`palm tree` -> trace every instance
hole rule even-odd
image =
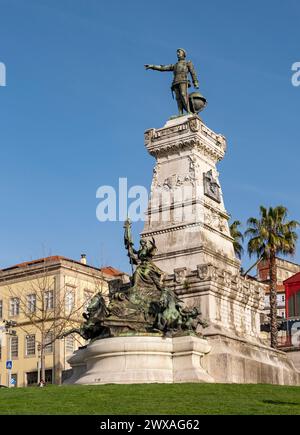
[[[241,222],[237,220],[230,225],[230,232],[231,236],[233,239],[233,245],[236,256],[237,256],[240,260],[244,250],[243,249],[242,243],[244,242],[244,238],[243,235],[239,229],[240,225],[241,227]]]
[[[296,229],[300,224],[295,220],[287,221],[287,216],[288,212],[286,208],[282,206],[272,207],[267,210],[264,206],[260,206],[260,215],[259,219],[251,217],[247,222],[248,228],[245,234],[249,238],[248,247],[248,252],[251,257],[254,253],[259,260],[265,260],[269,262],[270,290],[270,319],[271,341],[271,347],[278,348],[277,308],[277,281],[276,258],[279,254],[288,255],[294,255],[296,248],[297,237]]]

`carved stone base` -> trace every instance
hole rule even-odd
[[[189,336],[173,338],[164,338],[152,336],[138,336],[130,337],[126,336],[99,340],[76,352],[68,361],[73,369],[73,375],[64,383],[69,384],[106,384],[111,383],[124,384],[147,383],[170,383],[193,382],[214,382],[213,378],[206,373],[201,364],[202,357],[210,351],[210,347],[207,341],[197,337]]]
[[[206,337],[212,349],[210,353],[204,356],[203,360],[203,366],[211,377],[218,383],[274,384],[281,385],[300,385],[300,373],[295,366],[286,353],[272,349],[256,342],[247,341],[222,335],[212,335]]]

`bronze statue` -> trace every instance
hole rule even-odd
[[[157,250],[154,239],[148,241],[141,239],[140,244],[140,248],[137,252],[134,248],[134,245],[132,240],[131,229],[131,223],[129,219],[125,222],[124,229],[125,227],[124,241],[132,267],[135,265],[136,269],[133,274],[132,281],[133,287],[136,288],[139,286],[154,286],[160,291],[162,290],[161,286],[161,282],[164,272],[157,267],[153,262],[152,259],[154,255]]]
[[[84,312],[82,315],[85,320],[80,326],[79,328],[73,328],[65,332],[61,335],[61,339],[71,334],[77,333],[86,340],[92,340],[100,338],[106,338],[110,336],[110,332],[109,328],[103,325],[103,320],[107,317],[109,313],[102,295],[100,291],[97,294],[93,296],[87,308],[87,312]]]
[[[173,71],[174,76],[171,89],[175,94],[179,111],[179,115],[183,115],[185,110],[188,113],[197,113],[203,109],[206,105],[206,99],[199,93],[192,93],[189,97],[188,92],[188,88],[192,86],[188,78],[190,73],[194,88],[199,89],[199,83],[193,63],[186,60],[186,51],[180,47],[177,51],[178,62],[176,64],[164,65],[152,65],[146,64],[144,68],[163,72],[168,71]]]
[[[135,250],[131,232],[131,223],[128,219],[125,223],[124,243],[129,256],[133,271],[130,283],[118,285],[114,290],[110,292],[108,306],[100,291],[92,298],[85,313],[83,313],[84,321],[79,328],[73,328],[63,334],[61,338],[73,333],[79,334],[86,340],[93,340],[133,333],[159,333],[165,336],[171,336],[179,334],[195,333],[199,323],[204,326],[204,322],[199,319],[200,313],[196,307],[191,310],[184,307],[173,289],[164,286],[164,272],[154,264],[153,258],[157,249],[154,239],[148,241],[141,239],[139,250]]]

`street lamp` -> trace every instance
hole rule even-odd
[[[41,345],[39,342],[37,345],[38,356],[37,369],[37,381],[38,385],[39,385],[41,378],[41,372],[40,374],[41,370]]]
[[[8,337],[8,361],[11,361],[12,357],[11,350],[11,338],[12,336],[16,336],[16,330],[11,329],[17,326],[17,322],[10,320],[3,320],[5,331],[5,333]],[[12,369],[11,364],[10,367],[8,369],[8,386],[10,389],[11,385],[11,375]]]

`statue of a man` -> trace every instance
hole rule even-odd
[[[175,94],[180,115],[183,115],[185,109],[186,113],[191,113],[189,104],[188,89],[191,85],[188,79],[188,75],[191,75],[194,87],[197,89],[199,88],[199,84],[195,70],[192,62],[186,60],[186,51],[180,47],[177,51],[177,55],[178,61],[176,64],[166,65],[152,65],[146,64],[145,68],[164,72],[165,71],[173,71],[174,77],[171,88]]]

